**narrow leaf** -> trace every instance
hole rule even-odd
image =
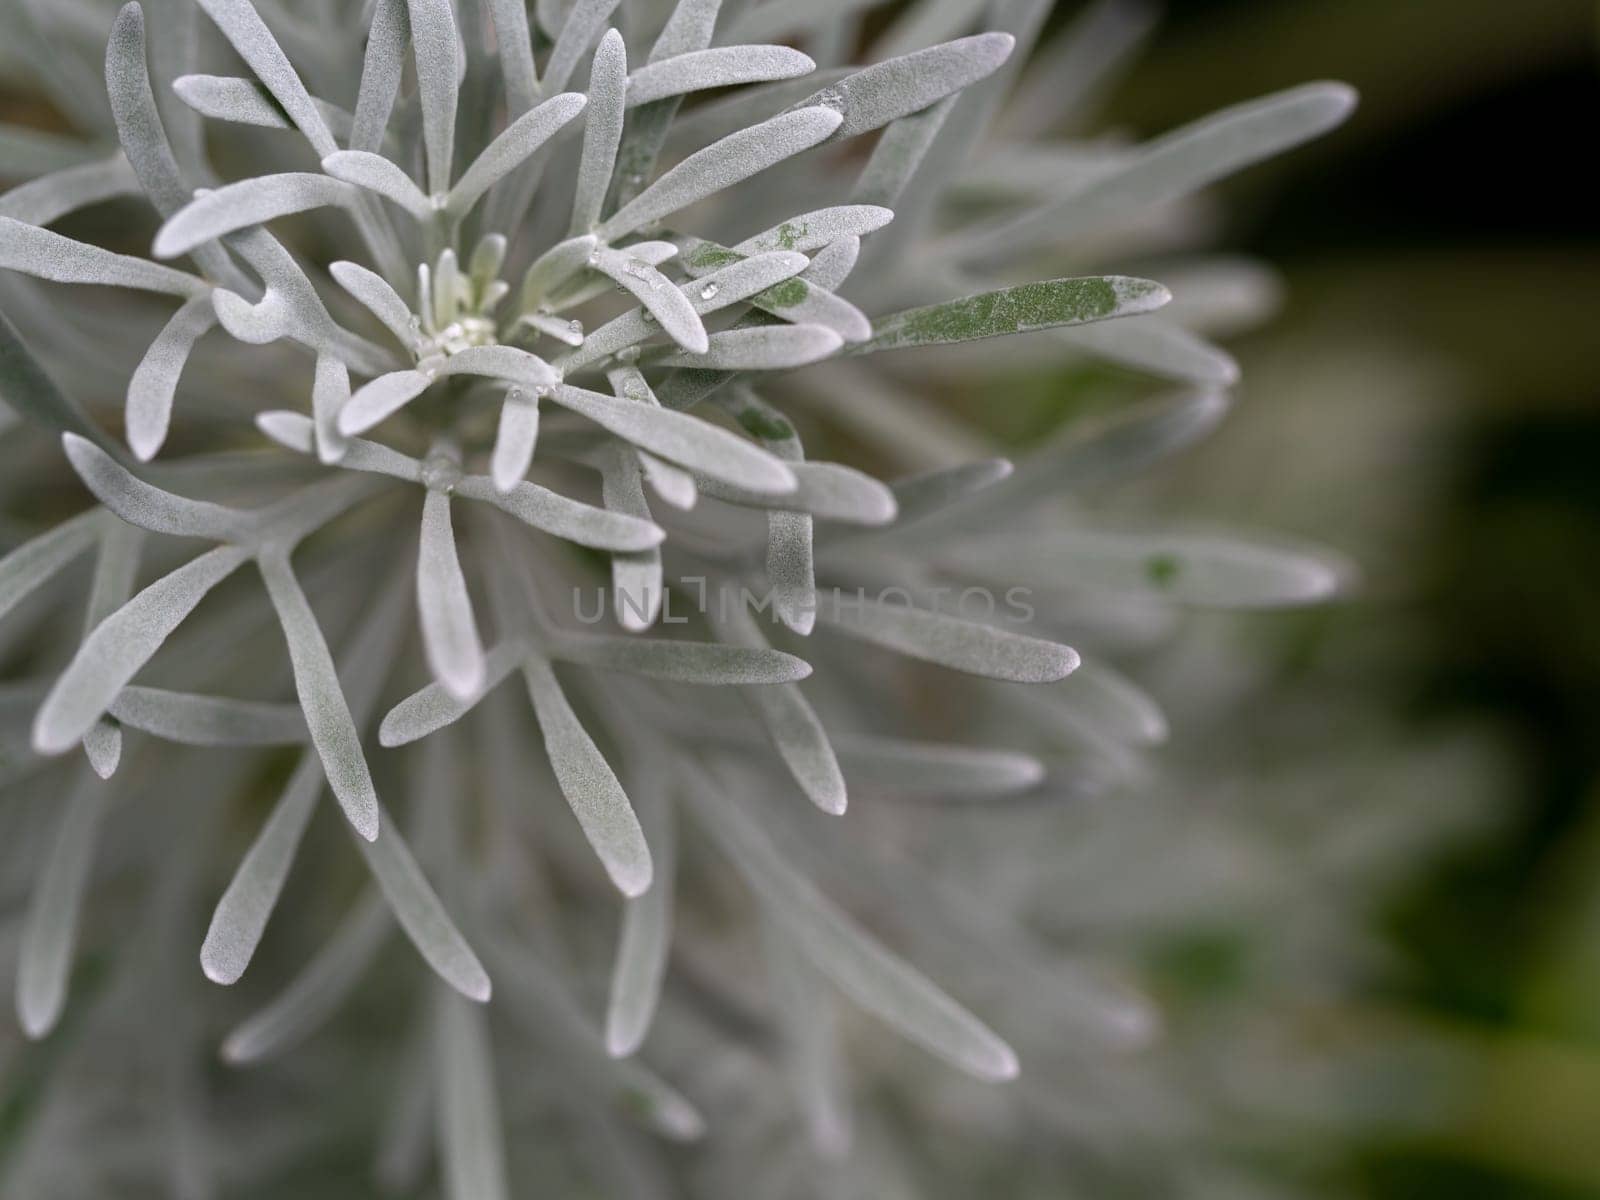
[[[937,612],[890,603],[871,597],[841,598],[820,607],[819,616],[838,630],[905,655],[983,677],[1026,683],[1053,682],[1070,674],[1079,664],[1078,654],[1067,646]]]
[[[794,780],[811,802],[824,812],[841,815],[847,808],[847,787],[829,738],[814,710],[800,688],[791,686],[750,689],[744,695]]]
[[[559,375],[540,357],[510,346],[491,345],[466,348],[452,355],[437,369],[441,377],[462,374],[472,374],[499,379],[534,390],[545,390],[558,381]]]
[[[1180,381],[1229,388],[1239,381],[1239,366],[1231,355],[1169,320],[1164,315],[1153,315],[1062,330],[1059,336],[1067,343],[1092,355],[1148,373]]]
[[[374,427],[419,396],[434,382],[435,376],[416,370],[403,370],[377,377],[355,391],[350,400],[338,414],[336,424],[338,432],[347,437],[354,437]]]
[[[596,423],[620,438],[671,461],[749,491],[776,494],[789,494],[798,486],[793,472],[775,457],[731,433],[691,416],[561,384],[552,391],[553,400]]]
[[[279,897],[294,856],[325,780],[321,765],[315,753],[307,753],[301,759],[284,790],[215,909],[201,952],[202,969],[209,980],[229,986],[240,978],[251,961],[267,921]]]
[[[661,365],[716,370],[785,370],[819,361],[836,353],[845,342],[836,331],[816,325],[764,325],[722,331],[711,335],[707,351],[669,354],[659,360]]]
[[[896,205],[935,142],[959,96],[951,95],[926,109],[900,118],[889,124],[875,146],[857,181],[852,198],[864,204]]]
[[[376,153],[380,149],[402,79],[405,53],[410,36],[410,20],[406,0],[378,0],[373,8],[349,142],[350,150]]]
[[[506,1200],[510,1195],[507,1183],[501,1121],[496,1095],[486,1015],[479,1009],[450,996],[437,1002],[434,1057],[439,1096],[435,1109],[438,1121],[443,1190],[446,1200]]]
[[[139,194],[140,185],[124,154],[119,151],[107,159],[66,168],[11,189],[0,196],[0,214],[26,224],[44,227],[69,214],[114,198]]]
[[[461,995],[481,1003],[489,1001],[492,985],[478,958],[455,925],[421,871],[392,817],[384,814],[376,841],[357,843],[402,928],[434,972]],[[431,797],[432,802],[449,802],[450,797]]]
[[[28,127],[4,123],[0,127],[0,160],[7,164],[8,177],[32,178],[78,167],[97,156],[97,147],[78,138],[45,132]]]
[[[640,633],[654,625],[664,600],[663,566],[660,551],[653,549],[636,554],[613,555],[611,561],[614,612],[623,629]],[[602,481],[602,503],[608,510],[625,513],[643,520],[650,520],[652,516],[643,488],[642,474],[637,452],[619,444],[606,447],[601,461]]]
[[[47,281],[78,284],[97,284],[167,294],[186,299],[206,293],[208,285],[197,277],[143,259],[117,254],[0,215],[0,268],[12,269]]]
[[[733,252],[749,256],[776,250],[787,250],[810,254],[847,237],[864,237],[891,223],[895,214],[888,208],[867,203],[820,209],[791,218],[734,246]]]
[[[598,669],[623,672],[671,682],[708,685],[765,685],[794,682],[810,676],[811,668],[804,660],[771,648],[671,640],[631,638],[563,632],[550,643],[549,652],[553,657]]]
[[[407,0],[421,109],[429,191],[438,196],[449,190],[453,163],[458,99],[461,82],[459,77],[461,45],[451,0]]]
[[[584,832],[612,880],[625,896],[636,897],[649,888],[652,875],[651,856],[632,808],[613,772],[572,710],[549,664],[534,657],[523,662],[524,674],[553,771]]]
[[[334,153],[338,147],[320,112],[285,54],[249,0],[196,0],[199,4],[311,143],[319,158]]]
[[[565,88],[570,81],[582,55],[600,34],[620,0],[575,0],[556,38],[554,47],[546,64],[543,85],[546,92]]]
[[[828,107],[813,107],[777,116],[735,133],[689,156],[653,183],[605,222],[599,231],[603,239],[613,241],[748,178],[827,139],[841,125],[840,113]]]
[[[920,973],[866,934],[856,923],[787,862],[741,802],[712,786],[689,790],[689,797],[703,817],[701,822],[765,906],[766,912],[794,938],[800,950],[850,999],[904,1035],[950,1063],[982,1079],[998,1081],[1013,1078],[1019,1069],[1014,1052],[993,1032]]]
[[[340,461],[349,450],[349,441],[337,429],[337,418],[352,397],[348,369],[343,362],[329,355],[319,355],[317,360],[312,399],[314,427],[314,444],[320,461],[330,465]]]
[[[58,832],[47,856],[40,863],[23,928],[16,977],[16,1006],[23,1032],[34,1040],[45,1036],[56,1026],[63,1008],[76,940],[79,915],[85,893],[97,836],[109,796],[104,784],[94,776],[85,774],[67,798]]]
[[[1125,677],[1105,666],[1087,662],[1056,691],[1058,700],[1089,723],[1118,739],[1136,745],[1158,744],[1166,740],[1168,733],[1166,717],[1154,699]]]
[[[847,1153],[853,1135],[837,1023],[836,999],[825,976],[804,957],[787,932],[769,920],[760,921],[768,966],[768,986],[775,1003],[783,1063],[807,1125],[811,1142],[823,1158],[837,1160]]]
[[[911,524],[924,517],[951,507],[1009,477],[1014,469],[1009,460],[997,458],[956,465],[927,472],[895,481],[892,486],[898,510],[897,527]]]
[[[1053,242],[1074,237],[1147,206],[1182,197],[1239,170],[1320,135],[1342,123],[1357,103],[1354,91],[1344,84],[1312,83],[1229,108],[1147,144],[1123,169],[1099,178],[1077,191],[1024,215],[961,238],[961,254],[976,257],[996,253],[1021,254],[1045,235]]]
[[[144,532],[132,525],[118,521],[107,522],[102,531],[84,614],[84,630],[86,634],[129,600],[133,593],[144,545]],[[102,780],[111,778],[120,762],[123,742],[120,725],[102,716],[90,729],[82,743],[93,770]]]
[[[451,517],[449,495],[429,489],[424,500],[416,585],[424,648],[432,673],[458,699],[475,695],[484,678],[483,648],[457,551]]]
[[[539,85],[525,0],[488,0],[496,37],[504,83],[512,117],[519,116],[532,107],[539,93]]]
[[[918,742],[853,734],[836,738],[833,744],[851,787],[911,796],[966,798],[1012,794],[1036,785],[1044,776],[1044,768],[1036,758],[1018,752],[936,743]]]
[[[85,735],[82,744],[87,758],[96,776],[103,780],[109,780],[114,775],[121,758],[122,740],[120,727],[102,717]]]
[[[597,246],[598,240],[592,233],[558,242],[535,260],[525,275],[521,291],[520,310],[524,313],[535,311],[556,289],[583,269]]]
[[[660,545],[666,534],[659,526],[632,516],[581,503],[529,482],[518,483],[508,492],[501,492],[489,477],[467,476],[457,486],[454,493],[464,498],[488,502],[533,527],[576,544],[619,553],[639,552]]]
[[[179,497],[139,480],[93,443],[70,433],[61,435],[64,450],[72,466],[89,490],[111,510],[128,523],[155,533],[230,541],[247,539],[255,523],[252,514],[213,503]]]
[[[880,482],[852,468],[832,463],[789,462],[789,466],[800,484],[794,493],[780,497],[743,492],[709,480],[702,483],[702,490],[715,498],[740,505],[801,513],[823,519],[865,526],[882,526],[895,520],[897,510],[895,492]]]
[[[605,1048],[614,1059],[632,1055],[644,1041],[657,1007],[670,947],[673,913],[676,860],[676,829],[665,795],[641,795],[640,815],[654,852],[654,875],[651,887],[642,895],[626,902],[610,987],[605,1027]]]
[[[945,547],[939,556],[962,569],[1038,586],[1152,592],[1183,603],[1228,608],[1270,608],[1320,602],[1338,591],[1346,572],[1334,559],[1235,535],[1056,529],[1046,534],[1024,538],[1006,535]]]
[[[96,543],[104,517],[99,509],[93,509],[74,518],[56,525],[12,550],[0,559],[0,618]]]
[[[322,160],[322,169],[336,179],[360,187],[389,199],[419,221],[429,220],[435,210],[432,202],[399,166],[378,154],[354,150],[338,152]]]
[[[520,639],[511,639],[492,646],[485,655],[485,669],[477,691],[473,696],[464,698],[454,696],[437,683],[430,683],[398,704],[384,717],[379,734],[380,744],[390,748],[409,744],[455,722],[472,710],[480,700],[508,677],[521,663],[528,649]]]
[[[294,744],[306,741],[307,730],[303,714],[297,706],[190,694],[137,686],[124,687],[108,711],[122,724],[180,744],[199,746],[249,747]]]
[[[791,684],[746,689],[741,692],[802,792],[821,810],[836,816],[846,811],[848,800],[846,785],[827,733],[800,687]],[[725,593],[713,608],[712,620],[721,638],[754,649],[766,648],[766,641],[751,614],[745,610],[741,599],[730,606]]]
[[[1197,391],[1134,407],[1098,421],[1074,423],[1020,464],[1010,477],[974,497],[970,502],[933,517],[942,527],[991,528],[994,512],[1014,513],[1062,494],[1121,480],[1206,435],[1214,429],[1229,406],[1226,392]]]
[[[822,287],[813,285],[807,278],[798,278],[789,283],[772,288],[753,298],[752,305],[796,325],[820,326],[833,331],[846,343],[863,343],[873,335],[871,321],[854,305]]]
[[[695,51],[652,62],[636,71],[628,78],[626,101],[629,108],[696,91],[793,78],[808,74],[817,67],[810,57],[789,47],[776,45],[738,45]]]
[[[0,405],[54,433],[73,432],[106,448],[110,441],[92,422],[80,404],[63,393],[28,348],[4,313],[0,311]]]
[[[791,511],[773,511],[768,513],[768,530],[766,568],[775,613],[785,626],[803,636],[808,636],[814,628],[817,604],[817,594],[814,569],[814,520],[809,514]]]
[[[282,627],[291,658],[296,688],[313,744],[321,758],[330,786],[355,831],[369,843],[379,836],[379,805],[356,729],[323,634],[286,557],[275,550],[258,558],[260,571]]]
[[[99,717],[104,714],[117,695],[206,594],[246,562],[248,553],[230,545],[216,548],[150,585],[101,623],[86,638],[71,663],[50,692],[35,721],[33,739],[36,750],[45,754],[61,753],[77,743]]]
[[[575,236],[591,232],[599,222],[602,208],[611,180],[622,132],[629,85],[626,52],[621,34],[614,29],[607,32],[596,51],[591,70],[585,130],[569,234]]]
[[[585,109],[587,98],[580,93],[562,93],[552,97],[518,118],[483,151],[448,193],[445,210],[457,218],[465,215],[492,186],[520,166],[562,128]]]
[[[1170,301],[1170,293],[1158,283],[1126,277],[1109,276],[1061,279],[1025,284],[898,313],[875,322],[873,338],[863,345],[851,347],[847,353],[867,353],[915,346],[949,344],[1071,325],[1152,311]]]
[[[508,391],[502,404],[498,428],[491,459],[491,476],[497,489],[503,493],[508,493],[524,480],[535,454],[539,424],[539,394],[514,386]]]
[[[803,254],[779,251],[736,260],[679,288],[698,314],[717,311],[747,299],[797,275],[810,264]],[[660,325],[653,325],[645,318],[643,309],[635,309],[622,314],[591,332],[577,349],[562,359],[561,366],[570,375],[613,356],[656,335]],[[638,383],[647,386],[640,375]]]
[[[663,274],[651,265],[624,252],[603,248],[598,250],[590,261],[592,266],[632,294],[659,323],[662,330],[684,349],[692,354],[705,354],[709,347],[707,332],[689,298]]]
[[[224,986],[236,982],[248,967],[280,895],[297,850],[326,780],[318,752],[308,747],[215,908],[201,952],[201,965],[208,978]],[[403,590],[392,588],[342,652],[353,716],[364,724],[371,713],[396,648],[408,608]],[[303,738],[305,718],[299,717]]]
[[[1008,33],[989,32],[957,40],[877,63],[849,76],[804,101],[800,105],[829,103],[844,115],[834,138],[845,139],[870,131],[925,108],[991,74],[1009,58],[1015,45],[1015,38]]]
[[[216,120],[269,128],[292,129],[291,121],[263,84],[241,78],[195,74],[181,77],[173,81],[173,90],[187,105],[203,116]]]
[[[376,955],[391,927],[391,917],[379,894],[369,889],[327,942],[299,974],[269,1005],[243,1022],[225,1038],[220,1053],[225,1062],[237,1067],[257,1062],[299,1043],[320,1028],[350,995]]]
[[[170,217],[191,200],[192,194],[167,133],[149,75],[143,12],[137,3],[127,3],[119,11],[106,46],[104,79],[119,139],[131,167],[152,204],[163,217]],[[194,256],[206,277],[237,290],[250,283],[219,245],[196,248]],[[199,160],[200,122],[188,121],[185,161],[192,166]],[[175,49],[167,38],[159,39],[155,57],[158,62]],[[192,18],[179,18],[189,25]],[[169,37],[179,30],[168,29]]]
[[[216,324],[215,311],[208,296],[197,296],[184,304],[149,348],[130,381],[127,400],[126,431],[130,448],[141,461],[149,461],[159,450],[167,435],[177,385],[195,343]]]
[[[174,258],[225,235],[262,224],[280,217],[334,205],[353,206],[358,194],[351,184],[319,174],[289,173],[252,177],[200,195],[166,221],[157,235],[151,252],[161,259]]]

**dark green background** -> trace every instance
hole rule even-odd
[[[1246,375],[1238,421],[1273,400],[1251,392],[1252,364],[1286,342],[1382,339],[1448,365],[1458,383],[1422,432],[1451,463],[1443,503],[1418,504],[1421,526],[1401,564],[1385,563],[1345,621],[1392,622],[1408,631],[1407,653],[1365,673],[1362,702],[1383,706],[1403,728],[1422,732],[1452,718],[1477,718],[1508,739],[1515,769],[1496,831],[1418,865],[1420,878],[1387,906],[1388,928],[1413,969],[1372,1001],[1409,1012],[1476,1049],[1476,1093],[1459,1097],[1449,1131],[1424,1138],[1365,1140],[1353,1148],[1355,1186],[1378,1198],[1600,1196],[1600,644],[1600,205],[1593,175],[1600,124],[1596,5],[1557,0],[1170,0],[1154,44],[1110,100],[1108,117],[1146,136],[1223,105],[1312,78],[1343,78],[1362,90],[1363,107],[1336,135],[1231,183],[1227,245],[1261,254],[1285,271],[1290,303],[1278,322],[1236,345]],[[1294,452],[1338,456],[1339,444],[1322,442]],[[1352,490],[1365,483],[1352,462]]]

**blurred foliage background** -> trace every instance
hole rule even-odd
[[[1379,1197],[1600,1197],[1600,590],[1600,203],[1586,169],[1600,105],[1596,6],[1565,0],[1170,0],[1151,46],[1105,104],[1112,125],[1146,137],[1225,104],[1311,78],[1343,78],[1360,88],[1364,103],[1348,127],[1225,188],[1220,244],[1267,258],[1285,277],[1285,310],[1265,328],[1233,344],[1245,374],[1234,416],[1163,485],[1207,511],[1265,523],[1338,546],[1363,566],[1361,594],[1333,614],[1266,625],[1266,637],[1281,637],[1284,682],[1337,699],[1328,710],[1390,722],[1402,742],[1464,720],[1508,748],[1512,766],[1491,825],[1418,861],[1378,914],[1398,961],[1369,988],[1371,1005],[1419,1039],[1449,1044],[1470,1067],[1451,1081],[1444,1121],[1404,1133],[1342,1130],[1350,1190]],[[1281,747],[1282,726],[1266,720],[1236,737]],[[1323,751],[1342,731],[1339,718],[1298,734]],[[1449,807],[1451,794],[1419,799]]]

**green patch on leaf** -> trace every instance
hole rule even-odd
[[[783,441],[794,437],[794,430],[788,421],[755,407],[747,407],[737,415],[741,426],[754,436],[768,442]]]
[[[804,302],[808,294],[807,285],[797,277],[771,287],[753,299],[752,303],[763,308],[790,308]]]
[[[806,224],[797,222],[785,222],[777,228],[776,237],[779,248],[785,250],[794,250],[799,245],[809,232],[809,228]]]
[[[712,271],[742,261],[744,256],[723,247],[710,243],[699,243],[686,257],[689,266],[697,270]]]
[[[873,338],[856,353],[915,346],[956,343],[1072,325],[1150,311],[1168,302],[1170,295],[1162,285],[1142,279],[1113,276],[1062,279],[1026,284],[895,314],[878,322]]]
[[[1158,554],[1150,557],[1145,564],[1146,575],[1150,582],[1157,586],[1166,587],[1174,584],[1182,570],[1182,561],[1174,554]]]

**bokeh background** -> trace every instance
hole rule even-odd
[[[1162,487],[1209,513],[1251,519],[1337,546],[1362,565],[1360,594],[1333,612],[1254,622],[1254,637],[1272,642],[1283,695],[1320,698],[1311,714],[1274,703],[1233,735],[1244,758],[1325,752],[1359,728],[1384,727],[1395,745],[1421,748],[1445,730],[1492,745],[1499,764],[1482,818],[1427,842],[1377,896],[1372,918],[1392,956],[1363,988],[1373,1016],[1407,1043],[1447,1047],[1460,1068],[1447,1076],[1439,1119],[1410,1125],[1350,1115],[1327,1135],[1343,1148],[1333,1169],[1354,1192],[1378,1197],[1559,1199],[1600,1196],[1600,343],[1600,204],[1589,168],[1600,114],[1596,5],[1566,0],[1168,0],[1150,47],[1104,102],[1109,122],[1145,137],[1225,104],[1311,78],[1343,78],[1360,88],[1364,104],[1343,130],[1227,185],[1219,241],[1271,261],[1283,273],[1286,306],[1274,322],[1229,344],[1244,367],[1237,408],[1220,432],[1167,474]],[[1411,800],[1443,812],[1464,802],[1452,788]]]

